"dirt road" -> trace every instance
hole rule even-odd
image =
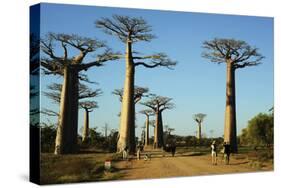
[[[188,176],[218,174],[249,172],[257,171],[257,169],[254,169],[249,166],[247,158],[239,156],[233,156],[230,161],[230,165],[224,165],[220,156],[217,165],[211,165],[211,159],[209,155],[193,156],[189,154],[178,154],[174,157],[168,154],[164,158],[161,153],[155,152],[152,156],[151,160],[147,161],[134,159],[129,161],[123,161],[118,163],[117,166],[121,171],[123,179],[140,179],[157,178],[181,176]],[[272,170],[265,167],[260,170]]]

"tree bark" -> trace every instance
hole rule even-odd
[[[84,117],[84,127],[83,131],[82,140],[83,143],[87,143],[88,139],[89,131],[89,112],[86,108],[85,110]]]
[[[159,148],[163,147],[163,128],[162,119],[162,115],[161,111],[156,111],[155,115],[156,115],[155,127],[154,144],[154,148]]]
[[[77,150],[77,140],[78,118],[78,73],[75,68],[67,65],[64,69],[64,78],[61,95],[59,118],[57,131],[55,147],[55,154],[64,154],[75,153]]]
[[[235,91],[235,69],[231,61],[232,60],[227,60],[227,74],[226,93],[226,105],[225,116],[224,135],[224,141],[229,143],[230,144],[231,150],[233,153],[237,153],[238,150],[237,145],[236,126],[236,110]]]
[[[202,137],[201,130],[201,123],[198,123],[198,130],[197,137],[200,142]]]
[[[159,139],[158,141],[159,135],[158,137],[159,131],[159,113],[157,110],[155,113],[155,120],[154,135],[154,141],[153,148],[158,148],[158,143]]]
[[[135,68],[133,63],[132,52],[132,44],[131,40],[127,40],[126,59],[126,75],[124,83],[124,87],[122,105],[120,123],[120,134],[117,146],[117,151],[121,151],[127,146],[129,150],[129,153],[134,153],[135,151],[135,120],[134,87],[134,80]]]
[[[145,146],[148,146],[149,144],[149,115],[146,115],[146,124],[145,139]]]
[[[159,115],[158,119],[159,117],[159,125],[158,132],[159,130],[158,137],[158,148],[162,148],[164,144],[163,126],[162,115],[162,111],[160,111],[158,117]]]

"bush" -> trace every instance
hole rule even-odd
[[[46,124],[40,127],[42,128],[40,129],[41,133],[40,142],[41,140],[41,152],[53,152],[55,147],[56,130],[56,129],[55,125],[48,125]]]

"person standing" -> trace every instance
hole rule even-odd
[[[140,160],[141,154],[141,146],[139,144],[137,147],[137,160]]]
[[[212,161],[212,165],[217,165],[217,148],[216,141],[214,140],[211,145],[211,153]]]
[[[127,160],[128,158],[128,147],[126,146],[123,150],[123,160]]]
[[[224,158],[225,164],[227,164],[228,166],[230,159],[230,152],[231,154],[230,148],[230,144],[226,142],[224,142],[223,148],[224,154]]]

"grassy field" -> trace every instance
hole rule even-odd
[[[41,184],[50,184],[67,183],[80,182],[93,181],[97,181],[112,180],[120,178],[116,168],[115,170],[114,166],[111,171],[104,171],[104,161],[109,159],[114,161],[116,157],[116,154],[110,153],[101,153],[97,152],[97,153],[82,154],[68,155],[55,155],[51,153],[45,153],[41,154],[41,171],[40,176],[41,180]]]

